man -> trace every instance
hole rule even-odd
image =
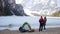
[[[39,28],[39,32],[42,31],[43,27],[43,23],[44,21],[42,15],[41,18],[39,20],[40,25]]]

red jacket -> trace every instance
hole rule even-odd
[[[44,22],[44,20],[45,19],[41,18],[40,17],[39,22]]]
[[[47,19],[45,17],[44,19],[44,23],[46,23]]]

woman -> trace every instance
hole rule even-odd
[[[46,24],[46,22],[47,20],[45,15],[44,20],[44,26],[43,24],[44,30],[46,30],[46,26],[45,28]]]

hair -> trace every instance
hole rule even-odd
[[[42,19],[42,16],[41,17]]]
[[[46,15],[44,18],[46,19]]]

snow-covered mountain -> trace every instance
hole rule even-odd
[[[25,13],[29,15],[29,14],[29,10],[31,14],[30,15],[34,15],[32,13],[40,15],[50,15],[55,12],[56,12],[57,2],[57,0],[21,0],[20,3],[21,4],[23,5],[25,12]]]

